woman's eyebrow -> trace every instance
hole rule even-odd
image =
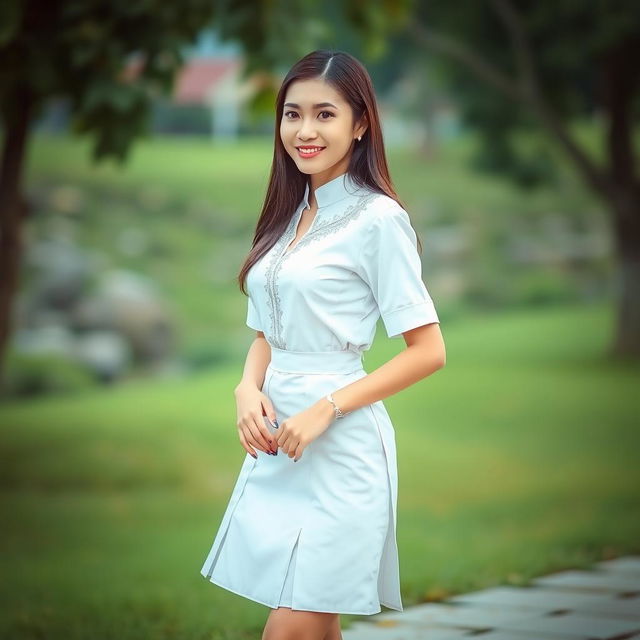
[[[317,108],[328,107],[332,107],[336,109],[339,107],[337,107],[331,103],[327,102],[322,102],[324,103],[320,103],[312,105],[312,108],[317,109]],[[295,103],[288,102],[283,105],[286,106],[300,109],[300,105]]]

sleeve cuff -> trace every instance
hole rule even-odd
[[[426,300],[421,302],[405,306],[395,310],[381,314],[388,337],[391,338],[396,337],[407,331],[423,325],[440,322],[436,309],[432,300]]]

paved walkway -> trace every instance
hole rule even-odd
[[[500,586],[453,597],[440,603],[428,603],[407,608],[403,612],[387,611],[371,616],[370,620],[357,622],[343,632],[343,640],[456,640],[460,639],[499,640],[640,640],[640,556],[629,556],[597,563],[593,569],[563,571],[532,580],[531,586],[523,587]]]

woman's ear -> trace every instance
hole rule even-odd
[[[360,121],[359,126],[357,131],[357,135],[360,136],[364,135],[368,127],[368,119],[366,113],[364,113]]]
[[[365,112],[360,119],[358,126],[355,131],[356,135],[356,139],[358,136],[363,136],[365,131],[369,128],[369,121]]]

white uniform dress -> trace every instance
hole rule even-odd
[[[213,544],[200,571],[208,580],[230,591],[273,608],[284,606],[299,610],[355,614],[376,614],[383,606],[402,611],[396,534],[398,481],[394,427],[381,400],[334,420],[326,430],[306,447],[297,463],[280,449],[276,457],[257,450],[257,460],[247,453]],[[318,210],[306,234],[290,249],[303,210],[308,206],[309,187],[279,241],[249,270],[247,326],[263,332],[272,349],[262,390],[272,400],[279,423],[304,410],[327,394],[365,376],[363,354],[373,342],[377,321],[381,315],[389,338],[421,325],[439,322],[434,304],[421,277],[421,260],[416,248],[416,236],[406,211],[391,198],[364,187],[359,187],[346,172],[315,190]]]

